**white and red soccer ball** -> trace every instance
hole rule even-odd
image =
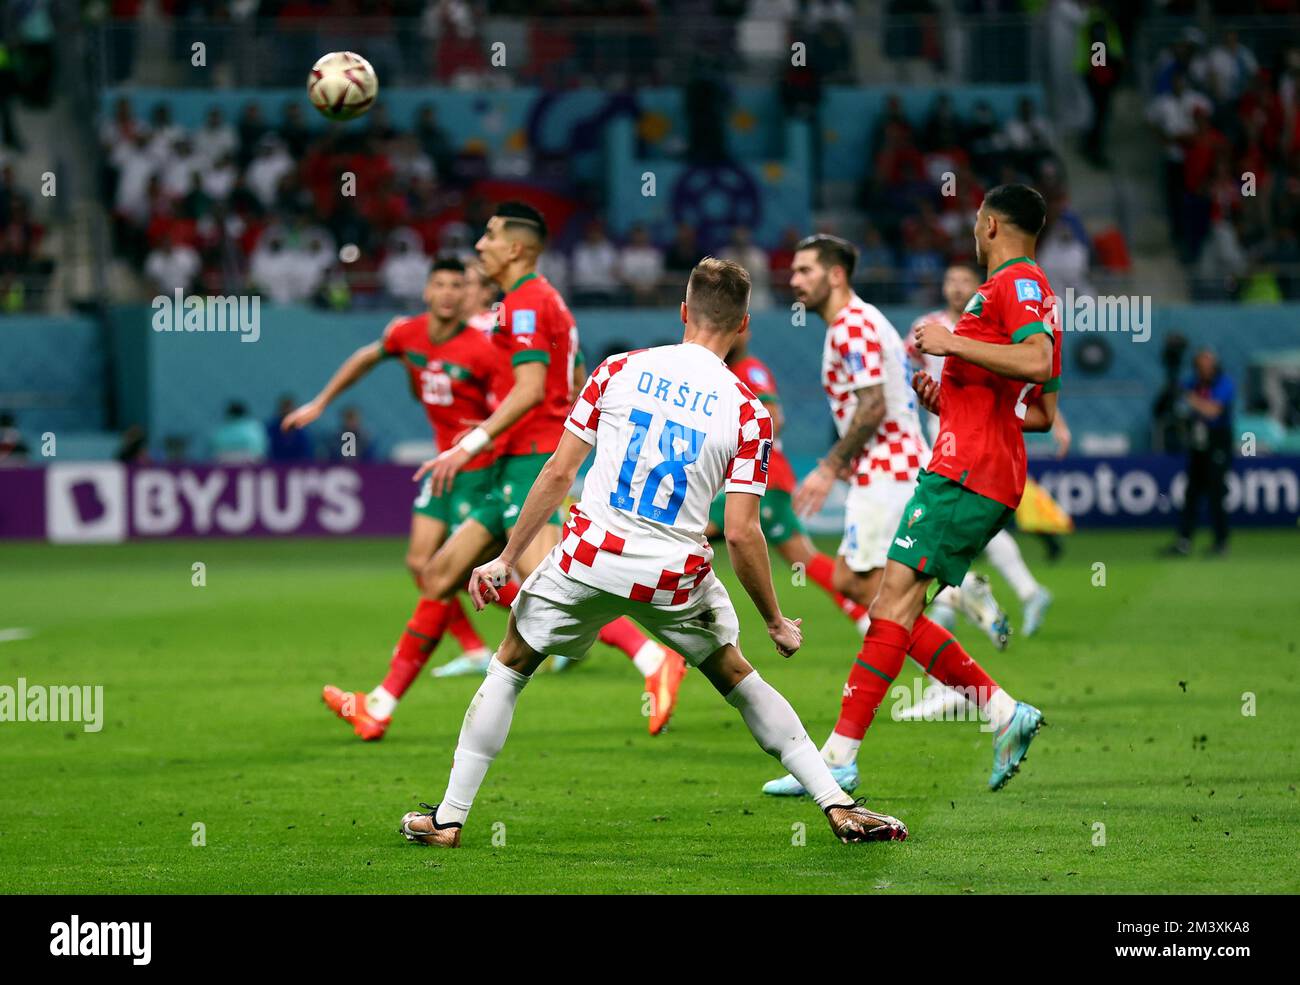
[[[325,54],[312,66],[307,85],[309,98],[314,107],[330,121],[346,121],[364,114],[374,104],[378,90],[378,77],[372,65],[363,57],[349,50]]]

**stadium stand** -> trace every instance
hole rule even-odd
[[[53,428],[114,435],[139,424],[155,457],[202,456],[208,425],[237,397],[262,419],[285,392],[305,393],[320,370],[299,359],[283,378],[240,365],[240,347],[197,338],[200,360],[147,329],[148,299],[174,292],[260,296],[264,346],[302,344],[304,330],[328,333],[333,351],[372,337],[392,313],[415,308],[421,275],[437,253],[468,255],[492,201],[523,196],[545,210],[556,235],[542,267],[575,306],[589,357],[618,341],[668,338],[684,272],[705,252],[739,259],[754,274],[757,321],[790,393],[815,380],[816,338],[789,347],[788,272],[794,241],[812,229],[840,233],[861,248],[856,287],[904,329],[918,312],[935,307],[944,264],[970,258],[970,218],[986,187],[1011,179],[1034,182],[1050,203],[1039,258],[1058,291],[1148,304],[1147,330],[1118,317],[1107,332],[1068,338],[1069,406],[1079,446],[1140,451],[1152,446],[1151,403],[1165,376],[1159,356],[1171,331],[1218,347],[1273,448],[1293,445],[1295,388],[1267,373],[1268,354],[1295,349],[1300,262],[1300,46],[1269,19],[1286,16],[1286,4],[1256,3],[1196,22],[1175,2],[1156,14],[1062,0],[1030,12],[957,2],[485,3],[402,0],[367,6],[364,23],[351,2],[302,2],[116,4],[86,11],[66,55],[0,111],[7,148],[0,163],[0,305],[8,363],[0,380],[0,401],[28,436]],[[302,75],[322,50],[363,48],[382,78],[382,101],[360,122],[328,125],[303,100]],[[359,391],[357,403],[383,453],[421,435],[416,412],[396,418]],[[200,379],[213,404],[185,408],[152,387],[156,374],[171,365]],[[59,195],[40,194],[48,162],[30,150],[36,137],[58,150]],[[802,445],[824,446],[824,422],[815,415],[789,422]],[[1113,58],[1101,73],[1086,55],[1100,38]],[[29,43],[19,63],[40,69],[45,48]],[[25,310],[59,317],[43,324],[13,315]],[[1254,195],[1232,194],[1252,174]],[[4,49],[1,73],[21,52]]]

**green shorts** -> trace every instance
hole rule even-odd
[[[431,479],[426,478],[413,505],[413,512],[446,524],[449,530],[453,530],[470,515],[473,508],[494,489],[495,471],[493,465],[485,468],[459,472],[454,478],[451,489],[436,497],[431,494]]]
[[[905,508],[887,557],[935,579],[943,585],[960,585],[972,562],[1009,520],[1014,511],[1000,503],[971,491],[946,477],[923,470],[919,475],[916,488]]]
[[[768,489],[763,497],[760,506],[760,519],[762,531],[768,543],[777,547],[805,531],[793,508],[791,493],[782,490]],[[713,501],[710,508],[710,522],[720,530],[724,529],[726,495],[723,491]]]
[[[483,471],[493,473],[493,481],[489,489],[470,510],[469,517],[479,522],[497,539],[504,539],[507,533],[515,524],[524,501],[546,462],[551,457],[549,452],[500,457],[492,468]],[[557,510],[547,521],[558,526],[563,522],[560,514]]]

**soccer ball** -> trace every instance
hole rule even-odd
[[[352,52],[340,51],[323,55],[313,66],[310,72],[307,87],[310,101],[321,114],[331,121],[346,121],[365,114],[377,98],[378,80],[375,70],[366,59]]]

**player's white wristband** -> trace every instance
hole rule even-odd
[[[471,456],[477,455],[490,443],[491,439],[485,429],[480,426],[473,429],[459,441],[458,447]]]

